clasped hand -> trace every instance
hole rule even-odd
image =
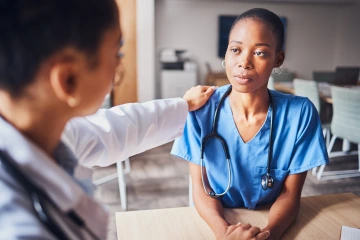
[[[268,231],[261,232],[260,228],[252,226],[248,223],[244,224],[239,223],[235,225],[230,225],[227,229],[225,235],[223,239],[226,240],[264,240],[266,239],[270,236],[270,232]]]

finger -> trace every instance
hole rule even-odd
[[[238,226],[242,225],[241,224],[241,222],[239,222],[235,225]]]
[[[233,232],[237,227],[236,225],[230,225],[227,229],[226,233],[229,234]]]
[[[216,87],[208,87],[205,92],[206,95],[208,96],[212,94],[214,92],[215,88]]]
[[[212,86],[209,86],[197,85],[197,87],[202,91],[200,92],[205,92]]]
[[[256,227],[254,227],[254,226],[249,229],[249,230],[252,234],[254,236],[261,232],[260,228]]]
[[[268,231],[264,231],[266,232],[261,232],[257,235],[255,237],[256,240],[263,240],[268,239],[269,235],[270,237],[270,232]]]
[[[248,223],[244,223],[246,224],[241,224],[241,226],[243,229],[247,229],[247,230],[251,228],[252,226]]]

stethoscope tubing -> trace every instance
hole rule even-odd
[[[227,158],[229,176],[228,177],[228,183],[227,187],[224,191],[223,193],[217,194],[214,192],[208,192],[204,181],[203,174],[203,159],[202,157],[200,161],[201,167],[201,171],[202,181],[203,187],[206,193],[210,196],[214,198],[218,198],[223,196],[229,191],[232,177],[231,170],[230,160],[231,159]]]
[[[40,222],[44,224],[47,229],[55,236],[59,239],[63,239],[65,240],[70,239],[56,224],[54,220],[50,216],[50,215],[45,206],[45,202],[48,202],[60,215],[60,213],[64,215],[70,219],[80,227],[84,228],[91,238],[97,240],[98,238],[72,210],[67,214],[61,212],[59,208],[46,193],[32,182],[19,168],[13,160],[2,151],[0,150],[0,161],[7,169],[12,176],[19,181],[19,182],[24,188],[28,193],[30,197],[33,204],[34,210]]]
[[[211,133],[207,135],[202,139],[200,151],[201,151],[200,158],[201,174],[201,178],[204,190],[210,196],[214,198],[218,198],[224,196],[229,190],[231,185],[232,177],[231,164],[230,155],[227,146],[226,141],[216,132],[218,115],[220,110],[220,108],[225,99],[229,95],[232,90],[232,86],[230,84],[229,88],[221,98],[218,105],[215,110],[211,131]],[[227,187],[223,193],[218,194],[214,192],[208,192],[206,186],[204,179],[204,157],[205,145],[208,140],[213,138],[218,140],[221,142],[227,161],[229,175],[228,173],[228,183]],[[270,105],[272,108],[272,113],[270,122],[269,145],[266,174],[262,175],[261,180],[261,187],[265,190],[272,187],[274,181],[270,174],[270,168],[272,156],[272,146],[273,148],[272,140],[273,122],[275,111],[270,91],[268,90]]]

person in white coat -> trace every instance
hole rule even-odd
[[[107,166],[116,161],[170,141],[182,134],[188,111],[196,110],[204,104],[213,92],[213,87],[199,86],[190,89],[182,98],[158,100],[140,104],[134,103],[96,112],[107,93],[111,90],[115,69],[121,62],[120,44],[122,37],[119,25],[117,7],[114,0],[1,0],[0,5],[0,200],[0,239],[106,239],[108,214],[92,197],[92,186],[87,179],[79,178],[78,174],[80,167]],[[232,230],[233,236],[249,231],[241,226]]]
[[[108,215],[101,205],[92,199],[92,186],[88,179],[78,178],[79,167],[106,166],[135,154],[168,142],[182,134],[188,111],[195,110],[204,104],[213,91],[213,88],[198,86],[191,89],[181,98],[159,100],[143,103],[128,104],[96,112],[107,93],[111,90],[115,69],[121,62],[119,48],[122,37],[118,22],[117,8],[113,0],[98,1],[78,0],[20,1],[1,1],[0,42],[0,227],[0,239],[106,239]]]

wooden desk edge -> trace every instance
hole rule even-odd
[[[115,212],[116,216],[118,214],[125,214],[123,215],[131,214],[135,212],[142,212],[161,211],[170,211],[176,209],[192,209],[196,210],[197,209],[193,206],[185,206],[183,207],[168,208],[156,209],[137,210],[132,211],[120,212]],[[307,196],[301,197],[301,201],[303,199],[316,198],[320,198],[330,196],[330,197],[335,196],[339,197],[340,196],[344,196],[348,195],[350,199],[351,198],[360,198],[360,196],[357,195],[351,192],[346,192],[348,193],[341,193],[327,194],[311,196]],[[240,209],[247,210],[246,208],[224,208],[227,209]]]

